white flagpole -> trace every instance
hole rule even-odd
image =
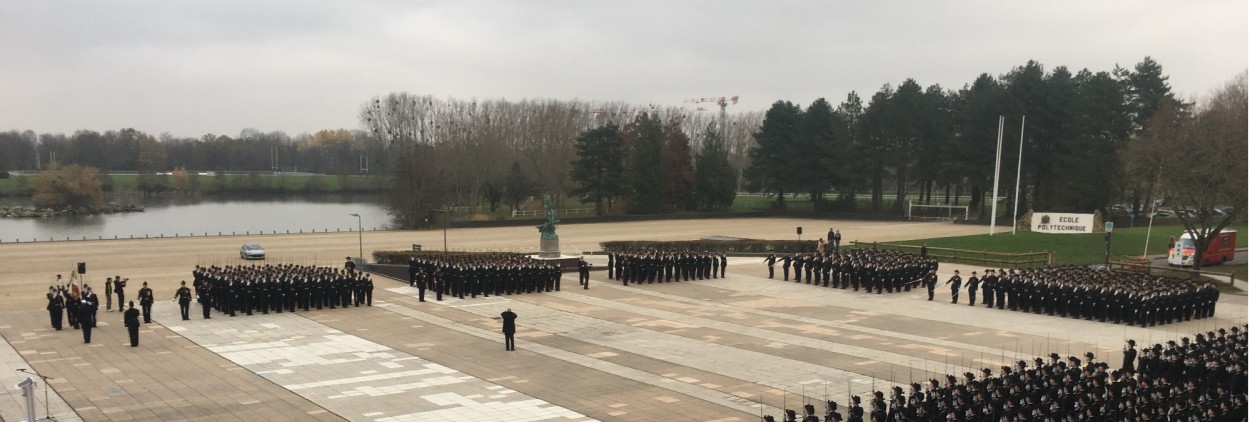
[[[1025,118],[1022,114],[1021,121],[1021,127],[1019,147],[1019,153],[1014,200],[1013,213],[1012,234],[1015,235],[1017,230],[1017,225],[1014,219],[1019,216],[1018,211],[1020,188],[1020,181],[1022,164],[1023,144]]]
[[[996,158],[992,196],[990,224],[990,236],[994,234],[996,224],[997,198],[1001,165],[1002,139],[1003,133],[1004,117],[999,115],[999,123],[997,135],[997,143]]]

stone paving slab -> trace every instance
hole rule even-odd
[[[303,420],[338,421],[343,419],[317,405],[261,379],[253,374],[165,329],[159,321],[178,320],[176,306],[163,301],[155,307],[155,321],[140,328],[140,347],[131,348],[117,312],[101,312],[91,344],[84,344],[81,332],[67,328],[58,332],[49,330],[48,335],[25,336],[23,340],[11,341],[36,371],[59,379],[51,384],[54,394],[60,394],[82,419],[90,421],[109,420],[283,420],[299,414]],[[0,327],[0,332],[9,339],[31,327],[42,327],[48,324],[46,313],[6,312],[0,314],[9,325]]]
[[[301,396],[349,420],[393,421],[504,420],[523,422],[551,420],[574,421],[594,421],[577,413],[423,359],[330,327],[306,317],[312,313],[289,312],[186,322],[168,327],[173,331],[261,377]],[[320,316],[363,312],[358,308],[316,312]]]
[[[12,333],[14,321],[8,320],[7,325],[0,325],[0,333],[5,333],[6,342],[0,346],[0,381],[6,390],[14,390],[0,399],[0,420],[26,421],[25,399],[16,388],[17,384],[28,378],[36,381],[36,418],[50,416],[60,421],[82,421],[80,417],[50,384],[46,386],[44,381],[37,376],[17,371],[21,369],[34,372],[34,367],[27,361],[26,356],[39,360],[59,359],[52,350],[45,355],[35,349],[24,349],[25,355],[15,347],[26,347],[31,342],[38,342],[39,337],[49,337],[58,334],[50,328],[38,328],[26,333],[20,333],[20,340],[9,340],[8,333]],[[66,380],[52,379],[52,383],[63,384]],[[47,399],[45,403],[45,392]]]
[[[1070,356],[1090,351],[1118,365],[1119,340],[1129,336],[1145,341],[1179,337],[1244,321],[1245,299],[1223,298],[1216,318],[1148,329],[926,301],[923,292],[871,295],[759,277],[762,265],[754,260],[731,259],[729,278],[624,287],[595,271],[590,290],[566,288],[563,292],[419,303],[414,290],[396,281],[378,279],[374,307],[178,321],[173,303],[157,303],[155,324],[145,325],[141,348],[127,348],[118,313],[104,314],[96,343],[84,346],[77,332],[46,333],[46,312],[6,312],[0,330],[16,353],[37,370],[57,372],[67,381],[52,386],[85,420],[290,420],[414,420],[758,420],[759,411],[778,416],[780,409],[829,398],[844,403],[847,394],[865,395],[890,385],[946,373],[959,373],[1053,350]],[[519,314],[518,352],[503,352],[497,314],[509,306]],[[572,274],[562,284],[577,286]]]

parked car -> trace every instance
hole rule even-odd
[[[265,259],[265,250],[260,245],[253,243],[246,244],[243,244],[240,250],[240,258],[245,260],[256,259]]]
[[[1160,210],[1162,211],[1157,211],[1155,215],[1156,218],[1176,218],[1176,214],[1174,212],[1165,210]]]

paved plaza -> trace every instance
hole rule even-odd
[[[15,384],[24,377],[18,367],[53,377],[49,410],[57,420],[252,420],[446,421],[451,420],[544,421],[756,421],[761,412],[780,416],[780,410],[829,399],[846,405],[848,395],[866,396],[890,386],[998,366],[1050,353],[1079,356],[1089,351],[1118,367],[1125,338],[1151,344],[1246,322],[1247,300],[1243,295],[1222,295],[1216,318],[1145,328],[951,304],[945,289],[930,303],[922,290],[878,295],[769,279],[760,258],[730,257],[728,278],[672,283],[623,286],[595,270],[589,290],[578,287],[575,274],[566,274],[561,292],[510,296],[418,301],[415,290],[396,280],[378,278],[371,307],[201,319],[195,308],[189,321],[180,320],[171,287],[158,286],[153,323],[143,326],[140,348],[129,348],[119,313],[101,311],[92,344],[83,344],[79,330],[51,331],[37,289],[1,313],[0,333],[7,342],[0,349],[6,394],[0,403],[3,421],[24,420]],[[517,352],[504,351],[498,314],[508,307],[518,314]],[[966,272],[982,268],[942,264],[942,279],[957,268]],[[41,382],[38,416],[45,415]],[[601,257],[589,258],[600,267],[607,262]]]

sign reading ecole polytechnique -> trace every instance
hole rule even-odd
[[[1094,219],[1094,214],[1081,214],[1059,213],[1035,212],[1032,217],[1032,231],[1044,233],[1058,233],[1062,234],[1079,233],[1093,233]]]

